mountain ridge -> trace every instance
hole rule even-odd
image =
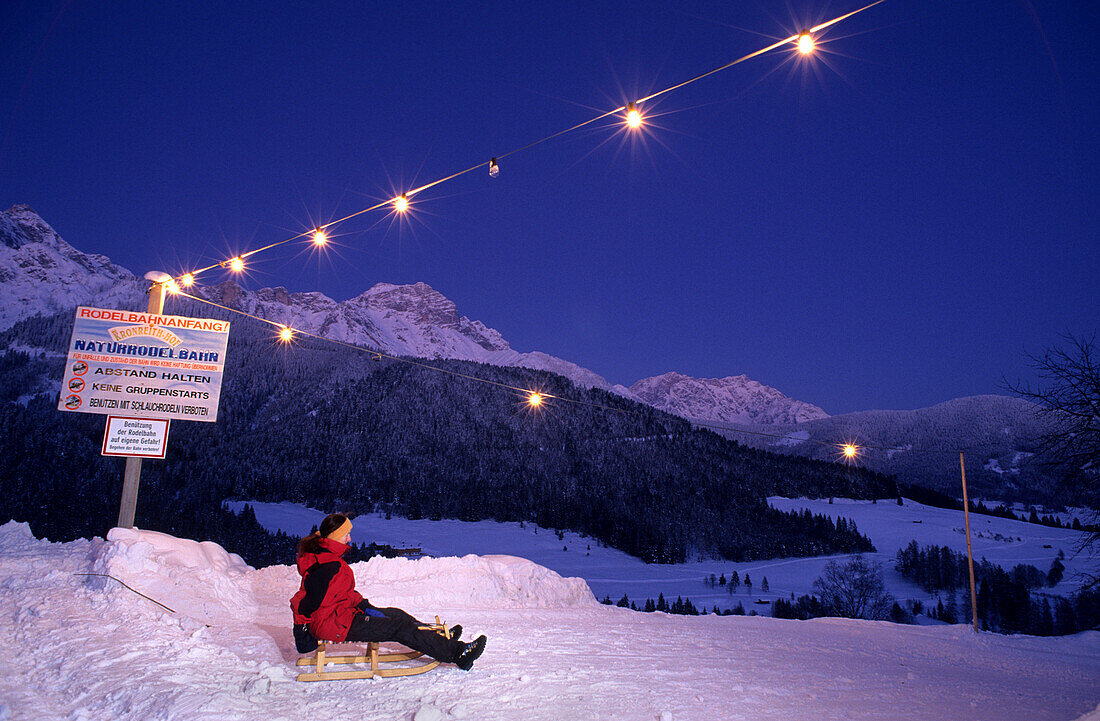
[[[675,372],[669,372],[661,375],[640,380],[629,387],[636,397],[650,405],[685,418],[717,422],[794,423],[829,417],[827,413],[819,407],[789,398],[777,390],[741,375],[722,378],[694,378]]]
[[[454,302],[424,282],[400,285],[380,281],[355,297],[339,302],[317,291],[291,292],[282,286],[249,290],[229,280],[188,291],[198,297],[331,339],[366,346],[391,354],[433,359],[446,358],[548,371],[567,377],[580,387],[610,391],[633,400],[639,399],[634,388],[646,390],[649,405],[698,420],[769,423],[795,421],[828,415],[815,406],[789,398],[779,391],[741,376],[715,379],[692,379],[678,374],[680,394],[663,397],[656,390],[662,377],[640,380],[630,388],[611,383],[596,372],[565,359],[536,350],[525,352],[514,350],[498,331],[460,314]],[[106,256],[84,254],[66,242],[27,205],[17,205],[0,214],[0,296],[4,302],[0,330],[37,313],[48,315],[83,304],[110,305],[140,309],[143,305],[147,285],[132,272],[111,262]],[[683,404],[688,385],[710,389],[710,403]],[[172,313],[170,300],[165,312]]]

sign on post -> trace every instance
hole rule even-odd
[[[227,321],[85,307],[77,308],[58,410],[142,418],[216,421],[222,375],[230,325]]]
[[[101,455],[159,459],[163,459],[165,456],[170,420],[108,416]]]

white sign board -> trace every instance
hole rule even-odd
[[[165,454],[170,420],[108,416],[101,455],[108,456],[124,456],[144,458],[164,458]]]
[[[212,422],[216,420],[222,375],[230,325],[229,321],[153,314],[141,312],[78,307],[58,406],[59,410],[110,415],[116,413],[138,418],[181,419]]]

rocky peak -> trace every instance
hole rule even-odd
[[[41,314],[47,315],[83,304],[129,306],[141,297],[146,287],[127,270],[110,262],[105,256],[81,253],[59,237],[57,233],[27,205],[16,205],[0,213],[0,328],[6,328],[25,318]]]
[[[13,249],[18,249],[32,243],[44,243],[54,248],[58,247],[61,240],[57,233],[39,216],[28,205],[16,204],[0,215],[0,242]]]
[[[722,378],[695,378],[672,372],[639,381],[629,388],[640,400],[661,409],[685,417],[701,420],[738,423],[794,423],[828,417],[827,413],[816,406],[789,398],[777,390],[741,375]]]
[[[428,324],[446,327],[455,327],[461,322],[455,303],[422,281],[408,285],[395,285],[387,283],[378,283],[360,296],[372,308],[389,310],[415,316],[418,321]]]
[[[239,308],[239,301],[244,291],[239,285],[232,281],[227,280],[213,286],[195,291],[200,295],[233,308]]]
[[[410,325],[423,330],[438,329],[457,331],[472,340],[480,347],[490,351],[507,350],[511,347],[498,332],[477,321],[472,321],[458,313],[455,303],[423,281],[407,285],[396,285],[388,283],[378,283],[349,303],[362,305],[387,317],[399,318]]]

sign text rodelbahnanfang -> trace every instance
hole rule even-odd
[[[83,307],[77,309],[59,403],[59,410],[147,418],[212,421],[216,420],[222,375],[230,325],[227,321]]]

